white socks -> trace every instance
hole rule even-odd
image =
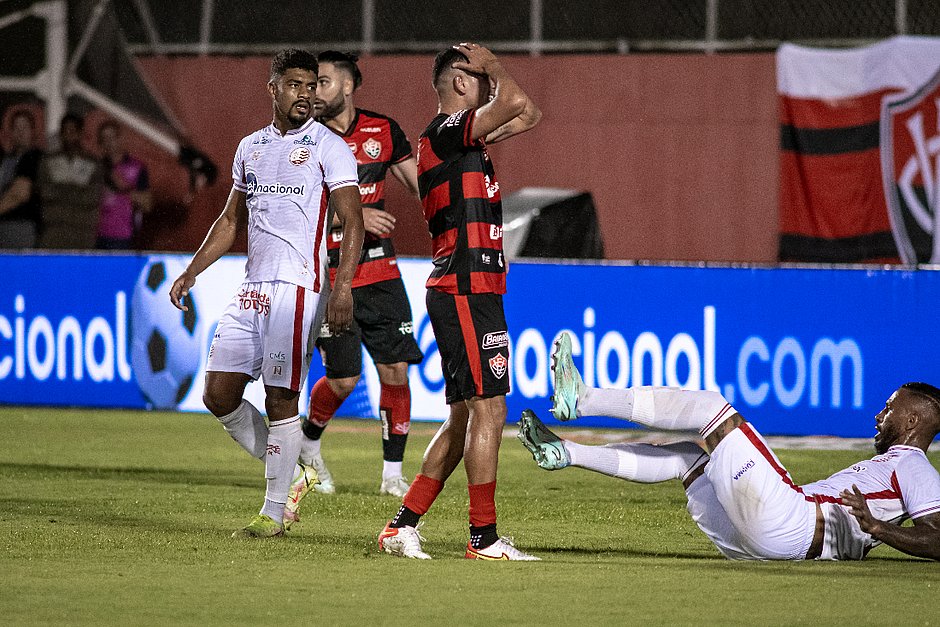
[[[321,448],[321,440],[319,439],[313,440],[303,434],[302,439],[300,453],[300,461],[305,464],[310,464],[313,457],[320,454]]]
[[[605,389],[585,387],[578,403],[579,415],[608,416],[632,421],[654,429],[681,431],[698,431],[704,438],[735,411],[724,397],[719,392],[684,390],[677,388],[643,386],[629,389]]]
[[[400,476],[402,475],[402,470],[403,462],[385,461],[383,459],[383,467],[382,478],[383,480]]]
[[[265,460],[265,477],[267,481],[264,506],[261,513],[269,516],[279,523],[283,523],[283,513],[301,446],[302,437],[300,415],[272,423],[269,427]]]
[[[229,414],[218,418],[226,432],[253,457],[263,460],[268,437],[268,427],[259,411],[249,402],[243,399],[238,408]]]
[[[571,464],[610,476],[642,483],[652,483],[675,479],[684,480],[690,471],[704,463],[709,457],[695,442],[679,442],[663,445],[655,445],[640,443],[625,443],[602,446],[590,446],[578,444],[565,440],[563,444],[571,460]]]

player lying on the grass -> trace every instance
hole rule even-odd
[[[553,355],[554,392],[552,413],[563,422],[584,415],[603,415],[627,420],[656,429],[698,432],[704,439],[707,453],[690,440],[661,446],[639,443],[587,446],[564,440],[548,430],[530,410],[524,410],[518,436],[541,468],[552,470],[574,465],[625,480],[648,483],[677,479],[683,482],[692,519],[726,557],[734,559],[861,559],[880,542],[914,556],[940,560],[940,476],[924,454],[930,443],[940,432],[940,389],[924,383],[906,383],[893,393],[876,417],[875,457],[860,462],[821,481],[797,486],[759,433],[717,392],[648,387],[625,389],[597,389],[584,384],[572,361],[570,336],[563,334],[556,344]],[[910,528],[899,525],[910,517],[915,522]]]

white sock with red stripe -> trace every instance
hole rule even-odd
[[[238,408],[229,414],[218,418],[226,432],[253,457],[263,460],[268,437],[268,427],[259,411],[248,401],[243,399]]]
[[[299,415],[290,418],[270,423],[265,458],[265,472],[266,482],[265,504],[261,512],[279,522],[283,522],[283,513],[294,471],[300,452],[302,435]]]
[[[708,459],[707,454],[695,442],[679,442],[662,445],[656,445],[641,443],[622,443],[603,446],[590,446],[564,441],[564,445],[573,465],[611,476],[642,483],[653,483],[676,479],[684,479],[690,471]]]
[[[578,400],[579,414],[607,416],[628,420],[655,429],[679,431],[697,431],[704,437],[736,411],[719,392],[686,390],[676,388],[643,386],[626,389],[604,389],[585,387]]]

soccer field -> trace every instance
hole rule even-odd
[[[485,563],[461,559],[467,538],[466,477],[460,467],[425,520],[426,549],[435,559],[429,562],[398,559],[378,553],[375,536],[398,507],[398,499],[377,496],[381,459],[378,422],[337,420],[324,437],[324,455],[338,482],[335,496],[309,495],[301,508],[302,520],[287,537],[263,541],[233,540],[229,536],[259,509],[264,487],[262,464],[247,457],[209,415],[195,414],[2,408],[0,451],[0,624],[389,624],[827,624],[937,624],[940,565],[909,558],[887,547],[876,548],[867,561],[856,563],[737,563],[724,560],[688,518],[680,484],[636,485],[571,468],[553,473],[539,470],[508,428],[504,437],[497,500],[501,533],[513,535],[519,547],[543,557],[543,563]],[[796,480],[801,483],[842,468],[866,455],[857,451],[778,450]],[[414,424],[405,462],[406,475],[413,476],[436,425]],[[932,462],[940,467],[940,454],[931,453]]]

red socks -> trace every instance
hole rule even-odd
[[[318,426],[323,427],[327,424],[342,404],[344,399],[338,398],[329,385],[326,377],[321,377],[312,388],[309,402],[308,415],[308,420]]]
[[[419,473],[415,478],[410,487],[403,500],[403,505],[413,512],[421,516],[427,512],[442,489],[444,483]]]
[[[495,497],[496,481],[484,484],[468,484],[469,500],[469,516],[471,527],[483,527],[489,525],[495,525],[496,521],[496,512]]]

